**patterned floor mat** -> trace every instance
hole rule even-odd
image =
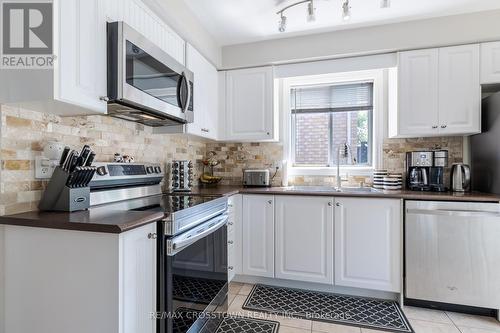
[[[243,333],[241,332],[250,333],[277,333],[279,329],[279,322],[257,319],[250,318],[231,316],[227,316],[222,322],[217,329],[215,333]]]
[[[335,323],[367,328],[378,329],[394,332],[408,332],[413,333],[411,326],[396,302],[369,298],[356,297],[295,289],[262,285],[255,285],[244,304],[243,309],[258,311],[304,318],[312,320]]]

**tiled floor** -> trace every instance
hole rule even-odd
[[[405,307],[404,311],[416,333],[500,333],[500,323],[493,318],[468,315],[450,312],[423,309],[412,307]],[[301,319],[285,318],[280,316],[248,311],[241,308],[253,286],[248,284],[235,283],[231,283],[229,290],[229,312],[233,314],[278,321],[280,322],[280,333],[378,333],[382,331],[371,330],[325,323]]]

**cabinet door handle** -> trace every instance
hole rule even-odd
[[[228,266],[229,271],[230,270],[233,270],[235,268],[232,266]]]
[[[443,129],[447,127],[447,125],[441,125],[441,129],[442,127]]]
[[[209,132],[209,129],[203,128],[201,128],[201,131],[207,133]]]
[[[102,101],[108,102],[109,101],[109,97],[105,96],[101,96],[98,98]]]
[[[235,224],[232,222],[228,222],[228,226],[229,225],[231,226]]]
[[[229,240],[228,243],[229,244],[231,245],[235,243],[231,240]]]
[[[148,239],[157,239],[157,234],[155,233],[148,233]]]
[[[341,205],[341,204],[337,202],[335,205],[337,206],[335,207],[340,207]]]
[[[268,204],[272,204],[272,200],[270,200],[269,199]]]
[[[265,133],[269,136],[270,134],[270,132]]]
[[[439,126],[435,125],[431,127],[434,129],[437,129],[438,127]]]
[[[328,202],[328,206],[332,206],[332,203],[330,202]]]

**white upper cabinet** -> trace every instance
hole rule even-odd
[[[187,132],[191,134],[211,139],[217,139],[218,135],[218,73],[216,68],[207,60],[191,45],[187,43],[186,54],[186,65],[194,74],[194,86],[193,90],[194,110],[194,122],[187,125]]]
[[[399,53],[399,70],[398,74],[399,84],[398,88],[399,100],[396,119],[398,120],[398,135],[403,136],[413,136],[434,135],[438,133],[438,49],[423,50],[404,52]]]
[[[334,237],[333,230],[334,219],[333,198],[325,197],[281,196],[276,196],[275,212],[276,218],[276,257],[275,268],[276,278],[328,284],[333,285],[333,265],[334,261],[333,248]]]
[[[398,91],[396,103],[390,103],[395,106],[389,108],[389,137],[412,137],[454,135],[468,135],[480,132],[480,105],[479,60],[479,44],[401,52],[398,61]]]
[[[185,64],[185,42],[160,19],[155,13],[139,0],[54,0],[54,53],[56,57],[53,70],[43,71],[33,71],[7,76],[9,83],[7,88],[4,79],[0,83],[0,103],[14,103],[38,111],[63,115],[105,114],[107,110],[107,22],[123,21],[138,31],[182,64]]]
[[[266,195],[243,195],[243,204],[242,221],[243,227],[242,274],[249,275],[274,278],[274,197]]]
[[[274,104],[274,71],[272,66],[265,67],[227,71],[226,75],[225,90],[226,94],[225,117],[224,125],[225,131],[224,139],[230,141],[272,141],[277,139],[277,109]]]
[[[66,0],[58,2],[58,14],[59,22],[57,34],[59,38],[57,58],[58,64],[55,68],[55,77],[54,98],[59,101],[75,105],[97,113],[105,113],[107,109],[107,104],[104,98],[107,94],[106,68],[107,64],[106,55],[106,20],[104,2],[97,0]]]
[[[492,42],[490,43],[485,43],[481,44],[481,84],[495,84],[500,83],[500,42]]]
[[[392,199],[356,198],[335,198],[335,286],[353,287],[392,292],[400,292],[402,275],[401,269],[402,247],[401,231],[402,233],[401,201]]]
[[[439,132],[444,135],[463,134],[472,134],[480,132],[480,128],[481,92],[479,67],[480,49],[478,44],[453,47],[439,48]]]

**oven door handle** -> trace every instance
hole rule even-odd
[[[207,221],[204,225],[209,225],[208,229],[203,229],[199,227],[193,230],[194,235],[189,234],[186,238],[176,241],[177,237],[173,239],[170,245],[167,249],[167,255],[171,256],[181,251],[185,248],[191,245],[197,241],[205,237],[214,232],[223,226],[227,224],[228,216],[226,213],[211,220]]]

